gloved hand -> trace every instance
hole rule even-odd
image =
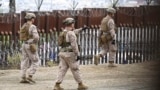
[[[78,55],[76,59],[76,61],[80,60],[80,56]]]
[[[115,45],[116,41],[115,43],[115,40],[112,40],[111,44]]]
[[[88,28],[85,24],[82,28],[82,30],[85,30],[89,28],[89,26]]]

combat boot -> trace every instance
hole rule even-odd
[[[30,75],[26,78],[29,82],[33,83],[37,83],[32,79],[32,75]]]
[[[109,63],[108,67],[117,67],[114,63],[114,61],[109,61]]]
[[[21,79],[20,83],[29,83],[31,82],[27,81],[26,77],[22,77],[22,81]]]
[[[87,90],[89,88],[82,83],[79,83],[78,86],[78,90]]]
[[[53,90],[64,90],[60,85],[60,83],[56,83]]]
[[[100,55],[95,55],[94,58],[94,64],[97,65],[98,65],[98,64],[100,60]]]

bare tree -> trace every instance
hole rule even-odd
[[[39,17],[40,19],[39,15],[40,17],[40,13],[39,12],[41,7],[43,3],[43,0],[35,0],[35,1],[37,8],[38,12],[37,17],[37,25],[38,29],[40,25],[39,19],[40,21]]]
[[[112,2],[112,7],[115,8],[116,8],[116,4],[117,5],[119,0],[110,0],[111,4]]]
[[[40,11],[41,5],[42,7],[43,0],[35,0],[36,6],[37,6],[37,10]]]
[[[147,5],[150,5],[153,0],[146,0]]]
[[[2,3],[0,3],[0,8],[2,5]],[[0,0],[1,1],[3,0]]]
[[[72,0],[70,6],[72,10],[76,10],[77,7],[79,3],[77,2],[75,1],[77,0]]]
[[[71,12],[71,13],[74,17],[76,13],[75,11],[79,3],[75,0],[71,0],[70,7],[72,11]]]

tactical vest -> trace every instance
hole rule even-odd
[[[100,27],[103,33],[104,32],[108,32],[109,31],[108,26],[108,21],[112,18],[108,16],[106,16],[106,17],[102,19]]]
[[[20,40],[25,41],[26,41],[31,38],[32,38],[32,35],[29,35],[29,29],[31,25],[32,24],[25,23],[20,30]]]
[[[108,21],[112,18],[108,16],[107,16],[104,18],[103,19],[101,22],[101,23],[100,27],[102,32],[99,38],[98,42],[100,47],[104,44],[108,44],[108,42],[112,40],[112,37],[110,33],[109,34]]]
[[[62,32],[61,32],[58,38],[58,45],[62,47],[63,49],[63,47],[67,47],[71,45],[70,42],[66,42],[66,35],[68,31],[64,31]]]

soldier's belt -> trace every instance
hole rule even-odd
[[[28,41],[24,42],[26,44],[35,44],[32,42],[26,42]]]
[[[63,52],[72,52],[74,51],[70,48],[61,48],[60,51]]]
[[[111,34],[107,32],[103,32],[104,36],[105,35]]]
[[[62,44],[61,47],[64,48],[71,46],[70,42],[66,42]]]

